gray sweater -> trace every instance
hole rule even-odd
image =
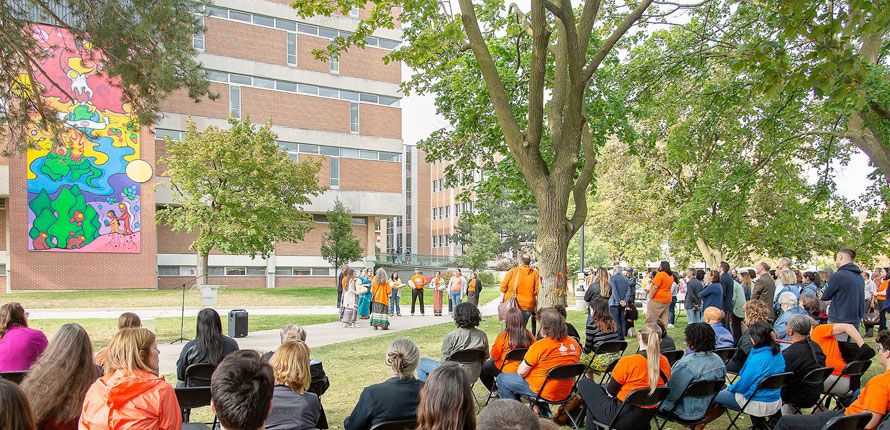
[[[306,391],[300,394],[283,385],[275,385],[273,395],[272,408],[267,417],[265,425],[265,430],[293,430],[316,429],[320,414],[320,401],[316,394]]]
[[[442,343],[440,363],[445,363],[454,352],[467,349],[479,349],[484,351],[484,359],[489,359],[489,345],[486,333],[476,328],[459,328],[447,334]],[[476,381],[480,375],[482,361],[473,363],[460,363],[469,374],[471,381]]]

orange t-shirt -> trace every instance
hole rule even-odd
[[[383,284],[379,284],[376,282],[372,282],[372,300],[375,302],[381,303],[388,306],[392,289],[388,281]]]
[[[410,279],[415,285],[414,289],[423,289],[425,282],[425,277],[421,275],[415,275]]]
[[[503,331],[498,335],[491,348],[490,355],[496,367],[501,368],[502,363],[503,365],[502,373],[516,373],[517,370],[520,363],[515,361],[511,361],[504,364],[503,363],[506,356],[512,349],[509,344],[509,337],[507,332]],[[534,335],[528,330],[529,338],[534,339]]]
[[[635,354],[621,358],[616,365],[611,375],[614,380],[622,386],[617,396],[621,401],[625,401],[628,394],[635,389],[645,388],[649,388],[648,371],[648,367],[647,358],[640,354]],[[664,355],[660,355],[660,360],[659,365],[661,373],[664,373],[664,377],[670,378],[671,367],[668,360]],[[657,386],[659,387],[664,386],[666,381],[659,375]]]
[[[662,303],[671,303],[671,291],[674,278],[667,273],[662,271],[657,273],[650,285],[649,297],[653,299],[654,301]],[[655,290],[655,294],[653,296],[653,290]]]
[[[852,415],[866,411],[873,412],[880,415],[884,415],[890,407],[890,371],[885,371],[885,373],[875,376],[868,380],[867,384],[862,390],[858,398],[849,406],[845,409],[845,415]]]
[[[549,370],[557,366],[580,363],[581,347],[574,338],[567,336],[559,341],[546,337],[537,341],[530,347],[524,358],[525,363],[532,368],[525,378],[531,390],[536,393],[541,389]],[[541,393],[541,397],[548,400],[562,400],[570,393],[574,380],[550,380]]]
[[[882,281],[878,287],[878,290],[876,294],[876,297],[882,300],[886,298],[888,283],[890,283],[890,279]]]
[[[477,280],[475,279],[469,280],[467,292],[468,291],[472,292],[476,291],[476,284]]]
[[[504,300],[508,300],[514,296],[512,292],[515,283],[518,306],[522,310],[531,312],[535,310],[536,299],[540,286],[540,279],[537,271],[530,267],[525,265],[512,268],[505,277],[500,288],[500,292],[505,293]],[[518,275],[518,281],[513,279]]]
[[[844,360],[839,347],[837,339],[832,333],[834,324],[824,324],[816,327],[812,330],[811,335],[812,340],[818,344],[821,348],[826,357],[825,367],[834,367],[833,375],[840,376],[844,367],[847,363]]]

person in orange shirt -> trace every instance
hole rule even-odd
[[[539,291],[540,285],[540,279],[537,270],[530,267],[531,258],[527,255],[520,256],[520,266],[510,269],[504,278],[500,287],[501,297],[501,302],[509,300],[515,296],[519,308],[522,312],[523,320],[523,324],[526,325],[530,317],[535,313],[536,305],[536,297]]]
[[[886,300],[887,288],[890,283],[890,268],[874,269],[879,275],[874,280],[877,285],[877,291],[875,295],[875,308],[878,310],[880,317],[878,330],[882,330],[886,328],[886,314],[884,308]]]
[[[670,265],[667,261],[662,261],[658,271],[651,283],[648,295],[647,312],[646,323],[650,323],[660,319],[666,327],[668,323],[669,310],[671,302],[672,285],[674,282]]]
[[[588,422],[595,420],[601,423],[609,423],[615,416],[630,392],[637,389],[648,388],[651,394],[656,388],[664,386],[670,377],[671,367],[666,357],[660,353],[661,329],[656,323],[647,323],[637,334],[641,352],[620,358],[611,374],[610,382],[604,387],[587,378],[582,378],[578,386],[578,391],[587,406],[586,411]],[[647,408],[640,408],[632,406],[625,407],[620,418],[615,423],[616,429],[627,429],[648,428],[648,424],[655,414],[657,404]]]
[[[411,289],[412,294],[411,315],[414,316],[415,312],[415,303],[419,300],[420,304],[419,306],[421,315],[424,316],[424,308],[423,291],[426,280],[419,268],[415,268],[415,274],[409,280],[409,286]]]
[[[507,353],[515,349],[529,348],[535,341],[533,334],[523,326],[522,312],[517,308],[510,308],[507,312],[504,329],[497,337],[492,345],[490,353],[491,358],[482,365],[480,376],[480,381],[491,391],[494,386],[495,379],[501,372],[515,373],[520,362],[504,362]]]
[[[826,391],[830,389],[832,394],[841,395],[845,395],[850,389],[851,382],[849,377],[841,377],[842,370],[847,364],[842,355],[838,341],[837,336],[846,335],[861,348],[865,347],[870,348],[865,344],[864,340],[856,327],[850,324],[840,323],[835,324],[822,324],[814,327],[810,335],[811,339],[819,345],[826,357],[825,366],[834,367],[833,373],[824,382],[824,388]]]
[[[862,413],[871,413],[871,418],[864,428],[872,430],[876,428],[890,408],[890,332],[883,330],[878,333],[876,343],[878,360],[885,370],[882,374],[870,378],[856,400],[844,410],[836,410],[804,415],[785,415],[778,422],[774,428],[776,430],[821,429],[830,419],[843,415],[847,416]]]
[[[554,308],[544,308],[537,313],[540,321],[542,338],[530,346],[522,362],[518,367],[516,373],[502,373],[496,378],[499,395],[503,399],[519,400],[520,395],[535,397],[540,392],[542,398],[553,401],[563,400],[572,393],[573,380],[552,380],[543,385],[549,371],[553,368],[558,366],[579,363],[582,348],[576,340],[568,336],[565,321],[561,314]],[[543,405],[537,405],[539,411],[549,415],[549,407]]]
[[[472,303],[478,306],[479,295],[482,287],[482,283],[478,278],[478,272],[472,272],[472,278],[469,282],[467,288],[467,298],[468,302]]]
[[[370,319],[370,324],[375,330],[379,329],[388,330],[390,323],[389,305],[392,289],[386,272],[383,268],[379,268],[373,280],[371,289],[372,295],[372,299]]]
[[[444,291],[446,286],[440,272],[436,271],[434,276],[429,282],[430,287],[433,291],[433,308],[434,316],[442,316]]]

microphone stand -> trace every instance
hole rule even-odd
[[[180,336],[179,338],[171,342],[171,344],[175,344],[181,342],[189,341],[191,339],[184,338],[184,334],[183,330],[184,326],[184,316],[185,294],[185,286],[191,282],[207,276],[207,273],[191,278],[185,281],[180,287],[182,291],[181,317]]]

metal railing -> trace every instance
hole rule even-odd
[[[420,267],[439,268],[455,267],[457,258],[453,256],[419,255],[412,254],[382,253],[377,252],[375,256],[376,264],[391,265],[399,265]]]

